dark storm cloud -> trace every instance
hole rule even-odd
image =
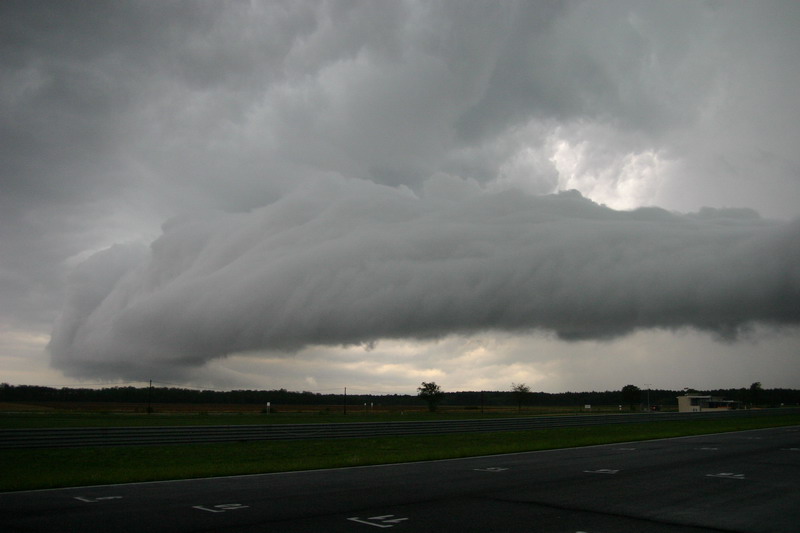
[[[54,318],[54,311],[60,307],[65,270],[72,259],[115,242],[139,239],[158,228],[161,221],[175,212],[211,203],[227,207],[262,205],[270,196],[270,185],[251,179],[252,158],[247,153],[235,155],[208,148],[229,131],[265,86],[282,76],[280,62],[294,40],[314,28],[314,13],[301,4],[250,6],[239,4],[186,3],[9,1],[0,5],[0,216],[0,322],[18,327],[41,327]],[[206,175],[215,162],[230,174],[232,157],[238,164],[238,178],[222,184]],[[238,31],[257,18],[260,32]]]
[[[667,2],[318,1],[190,2],[0,1],[0,330],[10,338],[21,332],[42,339],[68,296],[52,342],[55,363],[75,375],[135,374],[137,366],[197,364],[229,352],[261,346],[290,351],[305,345],[366,342],[383,336],[433,338],[453,331],[547,329],[569,338],[615,335],[639,327],[689,325],[727,335],[752,320],[789,321],[776,307],[794,293],[769,299],[766,277],[751,292],[749,308],[725,307],[715,282],[678,284],[686,270],[711,271],[703,251],[718,259],[745,245],[774,262],[790,253],[755,246],[794,228],[728,211],[697,211],[703,206],[750,206],[766,217],[796,218],[800,204],[798,134],[800,107],[793,88],[799,84],[798,2]],[[645,285],[613,291],[626,271],[650,273],[674,260],[661,283],[674,284],[674,302],[652,296]],[[504,189],[546,194],[573,187],[597,203],[622,208],[653,204],[696,215],[678,216],[655,210],[626,214],[570,197],[518,198]],[[652,266],[635,252],[650,238],[665,260]],[[552,263],[570,273],[583,297],[575,296],[554,265],[553,280],[542,282]],[[411,313],[410,295],[427,303]],[[73,266],[96,254],[67,282]],[[120,243],[156,241],[150,249]],[[306,315],[304,301],[324,310]],[[363,329],[344,318],[359,315]],[[329,278],[344,282],[322,289]]]
[[[740,327],[755,322],[783,324],[800,322],[800,223],[772,224],[745,210],[707,210],[694,215],[676,215],[656,208],[622,212],[597,205],[574,192],[538,197],[511,193],[489,194],[467,189],[459,202],[431,195],[419,199],[410,193],[358,181],[331,181],[296,192],[271,205],[246,214],[189,217],[170,221],[145,256],[119,247],[97,255],[78,269],[65,310],[55,329],[50,347],[54,365],[69,374],[140,379],[155,367],[174,372],[232,353],[250,350],[295,351],[310,345],[346,345],[372,342],[384,338],[437,338],[450,334],[493,330],[552,330],[565,339],[610,338],[641,328],[700,328],[730,339]]]

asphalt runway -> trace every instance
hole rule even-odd
[[[0,494],[0,532],[20,532],[288,532],[457,532],[660,533],[692,532],[793,533],[800,531],[800,426],[703,436],[444,461],[319,471],[24,492]]]

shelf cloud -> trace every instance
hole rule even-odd
[[[572,191],[538,197],[515,192],[488,193],[466,182],[440,177],[421,194],[357,180],[328,180],[301,188],[270,205],[245,213],[205,213],[173,219],[163,226],[163,234],[148,247],[118,245],[89,257],[73,274],[66,307],[55,327],[50,345],[54,365],[69,375],[141,379],[156,367],[172,375],[233,353],[248,351],[292,352],[314,345],[366,345],[385,339],[428,339],[493,330],[514,331],[547,330],[566,340],[611,338],[644,328],[697,328],[726,340],[753,323],[796,324],[800,321],[800,222],[771,222],[746,209],[706,209],[694,214],[678,214],[651,207],[622,212],[595,203]],[[458,202],[452,200],[454,187],[461,189]]]
[[[511,381],[561,390],[669,380],[663,388],[683,388],[688,372],[720,387],[763,381],[766,385],[798,387],[797,222],[800,212],[800,68],[800,1],[706,2],[411,0],[314,0],[226,2],[83,2],[7,0],[0,2],[0,369],[8,383],[93,384],[172,376],[175,384],[206,387],[289,387],[357,385],[409,391],[423,379],[449,380],[455,388],[504,387]],[[605,361],[609,373],[573,372],[580,353]],[[751,366],[750,352],[766,364]]]

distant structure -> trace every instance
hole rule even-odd
[[[725,411],[740,408],[740,402],[732,400],[726,400],[720,397],[716,397],[709,395],[694,395],[689,394],[677,397],[679,412],[697,412],[720,411]]]

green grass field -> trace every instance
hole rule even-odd
[[[244,425],[338,423],[408,421],[448,420],[464,419],[510,417],[517,414],[487,414],[483,415],[467,414],[412,412],[407,414],[376,414],[372,415],[312,414],[283,413],[277,415],[208,413],[210,414],[157,414],[149,415],[137,414],[87,413],[52,413],[35,415],[0,413],[0,428],[14,429],[29,428],[105,427],[166,426]]]
[[[617,411],[599,410],[588,412],[554,408],[541,410],[527,409],[518,414],[516,408],[499,411],[444,411],[433,413],[421,410],[366,413],[353,409],[345,416],[339,411],[299,412],[283,412],[269,415],[249,412],[230,412],[156,413],[152,414],[87,411],[66,411],[12,412],[0,410],[0,428],[42,428],[97,427],[234,425],[333,423],[368,422],[411,421],[506,418],[520,416],[594,414],[606,414]]]
[[[0,450],[0,491],[7,491],[76,486],[275,472],[420,461],[592,445],[800,424],[800,413],[752,418],[729,418],[718,420],[676,421],[509,432],[330,440],[270,441],[184,445]]]

